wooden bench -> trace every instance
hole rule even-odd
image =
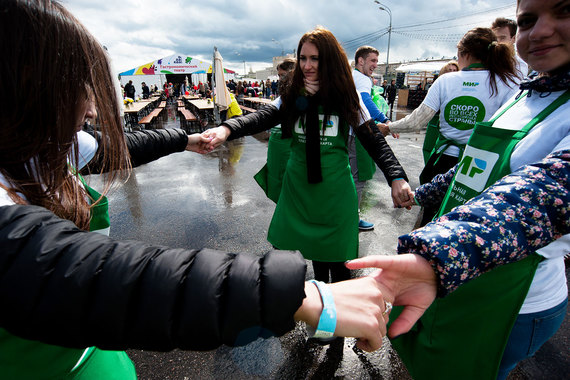
[[[145,129],[150,125],[152,126],[154,119],[158,117],[162,111],[164,109],[159,107],[160,108],[156,108],[152,111],[146,116],[141,119],[138,123],[140,125],[144,125]]]
[[[178,100],[177,103],[178,107],[181,108],[179,107],[184,107],[184,102],[182,100]]]
[[[201,132],[200,128],[199,130],[199,120],[191,111],[187,109],[183,106],[177,108],[181,115],[180,120],[182,130],[183,128],[187,133],[194,132]],[[197,125],[198,128],[196,129]]]
[[[161,108],[165,108],[167,104],[166,105],[166,101],[161,101],[158,107]]]
[[[246,114],[251,113],[253,113],[257,111],[256,109],[240,105],[241,110]]]

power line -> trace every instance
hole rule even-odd
[[[363,37],[357,40],[353,40],[350,43],[344,42],[341,43],[345,50],[350,51],[364,45],[370,45],[385,35],[389,33],[386,29],[382,34]]]
[[[411,28],[419,26],[430,25],[445,22],[452,21],[476,15],[494,12],[504,9],[511,8],[515,5],[512,4],[495,8],[477,12],[473,12],[468,14],[462,15],[457,16],[452,18],[434,21],[427,22],[423,23],[406,25],[397,27],[392,30],[396,29]]]
[[[494,12],[513,7],[515,5],[510,4],[482,11],[474,12],[467,14],[458,16],[451,18],[434,21],[430,21],[416,24],[412,24],[398,27],[393,27],[392,30],[394,32],[406,29],[435,24],[458,20],[463,18],[472,17],[472,16]],[[365,34],[346,41],[342,42],[346,49],[350,50],[350,47],[356,47],[373,42],[377,40],[388,32],[388,28],[384,28],[370,33]],[[437,29],[456,27],[454,26],[448,26],[446,27],[440,27]],[[435,30],[433,29],[422,29],[428,31]],[[413,31],[407,30],[404,33]]]
[[[456,43],[464,34],[421,34],[410,32],[402,32],[394,31],[395,34],[398,34],[409,38],[416,39],[433,41],[446,42]]]

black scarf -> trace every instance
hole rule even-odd
[[[322,182],[321,164],[320,143],[319,113],[318,111],[319,105],[318,96],[309,96],[305,99],[309,100],[306,112],[304,116],[305,118],[306,151],[307,173],[308,183],[313,184]]]
[[[540,97],[544,97],[548,96],[553,92],[554,92],[570,89],[570,74],[569,69],[570,67],[567,66],[557,71],[548,76],[539,76],[538,73],[534,72],[530,75],[528,79],[524,80],[520,85],[521,92],[517,97],[521,95],[523,91],[528,90],[528,96],[530,97],[533,91],[538,92]]]

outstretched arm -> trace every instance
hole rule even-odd
[[[347,267],[351,269],[370,267],[382,268],[373,276],[382,287],[386,299],[393,300],[395,305],[405,305],[405,310],[390,328],[389,335],[396,336],[409,330],[437,295],[441,298],[463,284],[497,266],[523,259],[531,253],[570,232],[570,151],[563,151],[551,155],[539,163],[527,166],[505,177],[483,193],[422,228],[400,237],[397,256],[373,256],[348,262]]]

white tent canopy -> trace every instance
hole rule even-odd
[[[407,73],[412,72],[438,72],[448,61],[434,61],[432,62],[426,62],[406,63],[399,66],[396,70],[398,72],[403,72]]]

